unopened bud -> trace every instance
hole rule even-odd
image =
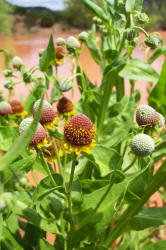
[[[13,68],[17,69],[15,70],[20,70],[23,65],[23,62],[21,58],[17,56],[15,56],[12,61]]]
[[[65,78],[62,80],[61,81],[59,85],[60,90],[63,92],[65,92],[69,91],[72,87],[72,81],[69,79]]]

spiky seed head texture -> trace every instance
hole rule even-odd
[[[56,115],[54,110],[51,104],[48,102],[44,100],[43,103],[42,111],[40,119],[40,121],[43,125],[44,124],[48,122],[52,122],[54,119]],[[40,103],[40,99],[36,101],[33,107],[33,115],[35,115],[38,109]]]
[[[66,43],[67,49],[70,50],[81,48],[79,47],[81,46],[79,41],[78,40],[78,39],[73,36],[71,36],[67,39]]]
[[[165,119],[163,115],[160,113],[157,114],[159,115],[157,124],[158,128],[160,128],[164,127],[165,123]]]
[[[63,113],[62,114],[66,112],[70,112],[73,111],[73,105],[72,101],[70,101],[67,97],[63,96],[59,101],[57,105],[57,109],[59,113]]]
[[[92,141],[94,139],[95,131],[94,126],[90,119],[86,116],[82,114],[80,114],[70,118],[66,123],[64,127],[64,134],[67,141],[74,145],[78,146],[89,145]]]
[[[43,127],[39,122],[35,133],[30,143],[30,145],[36,145],[42,142],[43,142],[43,141],[46,137],[46,132]],[[19,133],[20,135],[28,129],[33,121],[33,119],[29,118],[27,118],[23,120],[20,124],[19,129]]]
[[[155,147],[155,145],[153,139],[149,136],[145,134],[139,134],[137,135],[132,139],[131,144],[131,149],[134,154],[138,156],[143,157],[150,155],[153,151]]]
[[[136,113],[136,120],[139,126],[145,125],[148,126],[153,126],[157,123],[158,119],[158,113],[154,110],[156,109],[154,109],[148,105],[140,105],[137,110]]]
[[[12,112],[11,105],[5,101],[1,101],[3,102],[0,102],[0,115],[6,115],[11,113]]]
[[[12,113],[16,114],[14,113],[20,113],[24,111],[24,106],[20,101],[16,100],[12,100],[10,104],[12,109]]]

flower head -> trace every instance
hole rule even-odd
[[[22,68],[23,64],[23,62],[21,58],[17,56],[15,56],[12,61],[12,64],[15,69],[20,70]]]
[[[136,113],[136,120],[139,126],[143,126],[141,125],[147,126],[147,127],[156,125],[156,124],[158,120],[158,114],[153,108],[148,105],[140,105],[137,110]]]
[[[41,124],[46,128],[50,129],[55,128],[53,127],[57,124],[57,120],[55,112],[51,104],[48,102],[44,100],[43,103],[43,104],[40,120]],[[33,107],[33,115],[35,115],[38,109],[40,103],[40,99],[36,101]]]
[[[5,101],[1,101],[3,102],[0,102],[0,115],[7,115],[11,113],[12,112],[11,105]]]
[[[43,149],[43,153],[48,160],[49,161],[53,162],[56,161],[56,157],[53,143],[51,141],[50,137],[47,137],[48,145],[45,145],[45,148]],[[59,155],[60,156],[64,155],[63,154],[63,150],[62,152],[60,142],[58,139],[54,138],[54,141],[56,145]]]
[[[72,51],[76,49],[79,49],[81,45],[80,44],[80,43],[77,38],[73,37],[75,36],[71,36],[67,39],[66,43],[67,49],[70,51]]]
[[[163,115],[159,113],[158,112],[158,117],[159,115],[157,123],[158,128],[160,128],[164,127],[165,123],[165,119]]]
[[[78,35],[78,39],[81,41],[86,41],[88,38],[88,33],[84,31],[82,32]]]
[[[138,156],[143,157],[150,155],[153,151],[155,147],[153,139],[149,136],[145,134],[139,134],[137,135],[132,139],[131,144],[131,149],[134,154]]]
[[[47,143],[46,136],[47,135],[45,130],[41,124],[39,122],[35,133],[29,145],[32,146],[36,146],[40,148],[41,147],[45,144]],[[33,119],[29,118],[27,118],[23,120],[20,124],[19,129],[19,133],[20,135],[26,131],[30,126],[33,121]]]
[[[57,65],[64,61],[63,58],[64,60],[65,50],[63,46],[58,46],[55,48],[56,52],[56,63]]]
[[[57,109],[60,115],[69,116],[70,116],[74,113],[73,108],[73,104],[67,97],[63,96],[59,101],[57,105]]]
[[[41,48],[41,50],[40,48],[38,52],[39,56],[40,58],[43,54],[45,50],[46,49]]]
[[[59,46],[64,46],[66,43],[64,39],[60,37],[56,39],[56,44]]]
[[[24,116],[28,113],[24,110],[24,106],[20,101],[16,100],[12,100],[10,104],[12,109],[12,113],[19,116]]]
[[[80,114],[72,117],[67,121],[64,127],[64,148],[67,153],[71,153],[73,151],[77,154],[79,154],[81,152],[85,152],[90,153],[91,149],[95,146],[94,141],[95,129],[93,124],[90,119],[86,116],[82,114]]]

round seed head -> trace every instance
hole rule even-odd
[[[150,155],[153,151],[155,147],[153,139],[149,136],[145,134],[139,134],[137,135],[132,139],[131,144],[131,149],[134,154],[138,156],[143,157]]]
[[[56,115],[55,116],[55,112],[52,106],[51,105],[51,104],[44,100],[43,103],[42,111],[40,119],[40,122],[43,124],[48,122],[52,122],[54,119]],[[33,107],[33,115],[35,115],[38,109],[40,103],[40,99],[36,101]]]
[[[78,35],[78,39],[81,41],[86,41],[88,37],[88,33],[84,31],[82,32]]]
[[[39,122],[35,133],[30,143],[30,145],[36,145],[42,142],[44,141],[42,140],[44,140],[46,136],[46,132],[43,127]],[[31,118],[27,118],[23,120],[20,124],[19,129],[19,133],[20,135],[28,129],[33,121]]]
[[[59,46],[64,46],[66,42],[65,41],[63,38],[59,37],[58,39],[57,37],[56,44]]]
[[[158,116],[158,120],[157,124],[158,128],[162,128],[165,124],[165,119],[163,115],[159,113],[158,114],[159,118]]]
[[[12,63],[13,67],[17,69],[18,70],[20,70],[23,65],[23,62],[21,58],[17,56],[15,56],[12,61]]]
[[[137,110],[136,113],[136,120],[139,126],[145,125],[148,126],[153,126],[157,123],[158,119],[158,114],[153,108],[148,105],[140,105]]]
[[[79,49],[80,47],[80,43],[75,37],[71,36],[67,39],[66,43],[67,49],[70,50]]]
[[[3,102],[0,102],[0,115],[6,115],[11,113],[12,112],[11,105],[5,101],[1,101]]]
[[[59,100],[59,101],[57,105],[57,109],[59,113],[63,113],[61,114],[68,112],[66,113],[73,111],[73,104],[69,99],[64,96]]]
[[[16,100],[12,100],[10,104],[12,109],[12,113],[16,114],[14,113],[20,113],[24,111],[24,106],[20,101]]]
[[[94,125],[88,117],[82,114],[81,114],[74,116],[67,121],[64,127],[64,134],[67,141],[77,146],[89,145],[92,141],[94,137],[95,133]]]

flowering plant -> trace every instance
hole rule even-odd
[[[166,207],[149,207],[149,199],[157,191],[166,184],[166,162],[162,159],[166,155],[165,146],[165,120],[166,110],[165,97],[166,79],[165,75],[166,67],[166,61],[164,61],[160,76],[151,65],[159,56],[165,53],[166,49],[157,34],[148,35],[142,26],[148,21],[147,15],[141,12],[143,2],[139,0],[115,0],[113,4],[106,0],[99,6],[90,0],[82,0],[85,4],[95,15],[92,28],[89,32],[83,32],[78,36],[79,40],[72,36],[65,41],[62,37],[57,39],[57,47],[54,46],[53,35],[51,35],[47,48],[39,51],[40,60],[38,65],[28,69],[19,57],[13,58],[12,68],[8,62],[4,74],[7,80],[4,86],[9,91],[8,100],[1,91],[0,110],[0,148],[2,155],[0,163],[0,246],[4,249],[59,249],[102,250],[112,248],[116,242],[116,249],[149,249],[152,245],[151,237],[160,225],[165,224],[166,212]],[[93,84],[84,71],[79,60],[79,56],[85,43],[100,70],[102,79],[100,86]],[[133,57],[133,51],[138,43],[139,30],[143,32],[145,36],[144,47],[152,52],[150,58],[144,61]],[[23,102],[13,99],[16,82],[14,76],[15,72],[24,83],[30,93]],[[143,81],[148,83],[148,89],[149,93],[148,104],[139,105],[140,93],[135,86],[135,81]],[[60,79],[58,70],[66,57],[70,57],[72,61],[72,70],[70,78]],[[129,79],[130,85],[130,95],[125,95],[125,79]],[[81,97],[77,103],[74,102],[75,90],[78,86]],[[48,234],[57,235],[52,246],[48,240]],[[27,173],[30,173],[36,185],[31,185],[27,180]],[[165,241],[155,243],[156,249],[165,245]],[[154,172],[154,166],[158,161],[161,165],[158,170]],[[36,175],[36,171],[44,175],[40,181]],[[35,72],[39,69],[43,74],[43,78]],[[71,94],[71,99],[65,95],[68,90]],[[1,52],[8,53],[1,48]]]

